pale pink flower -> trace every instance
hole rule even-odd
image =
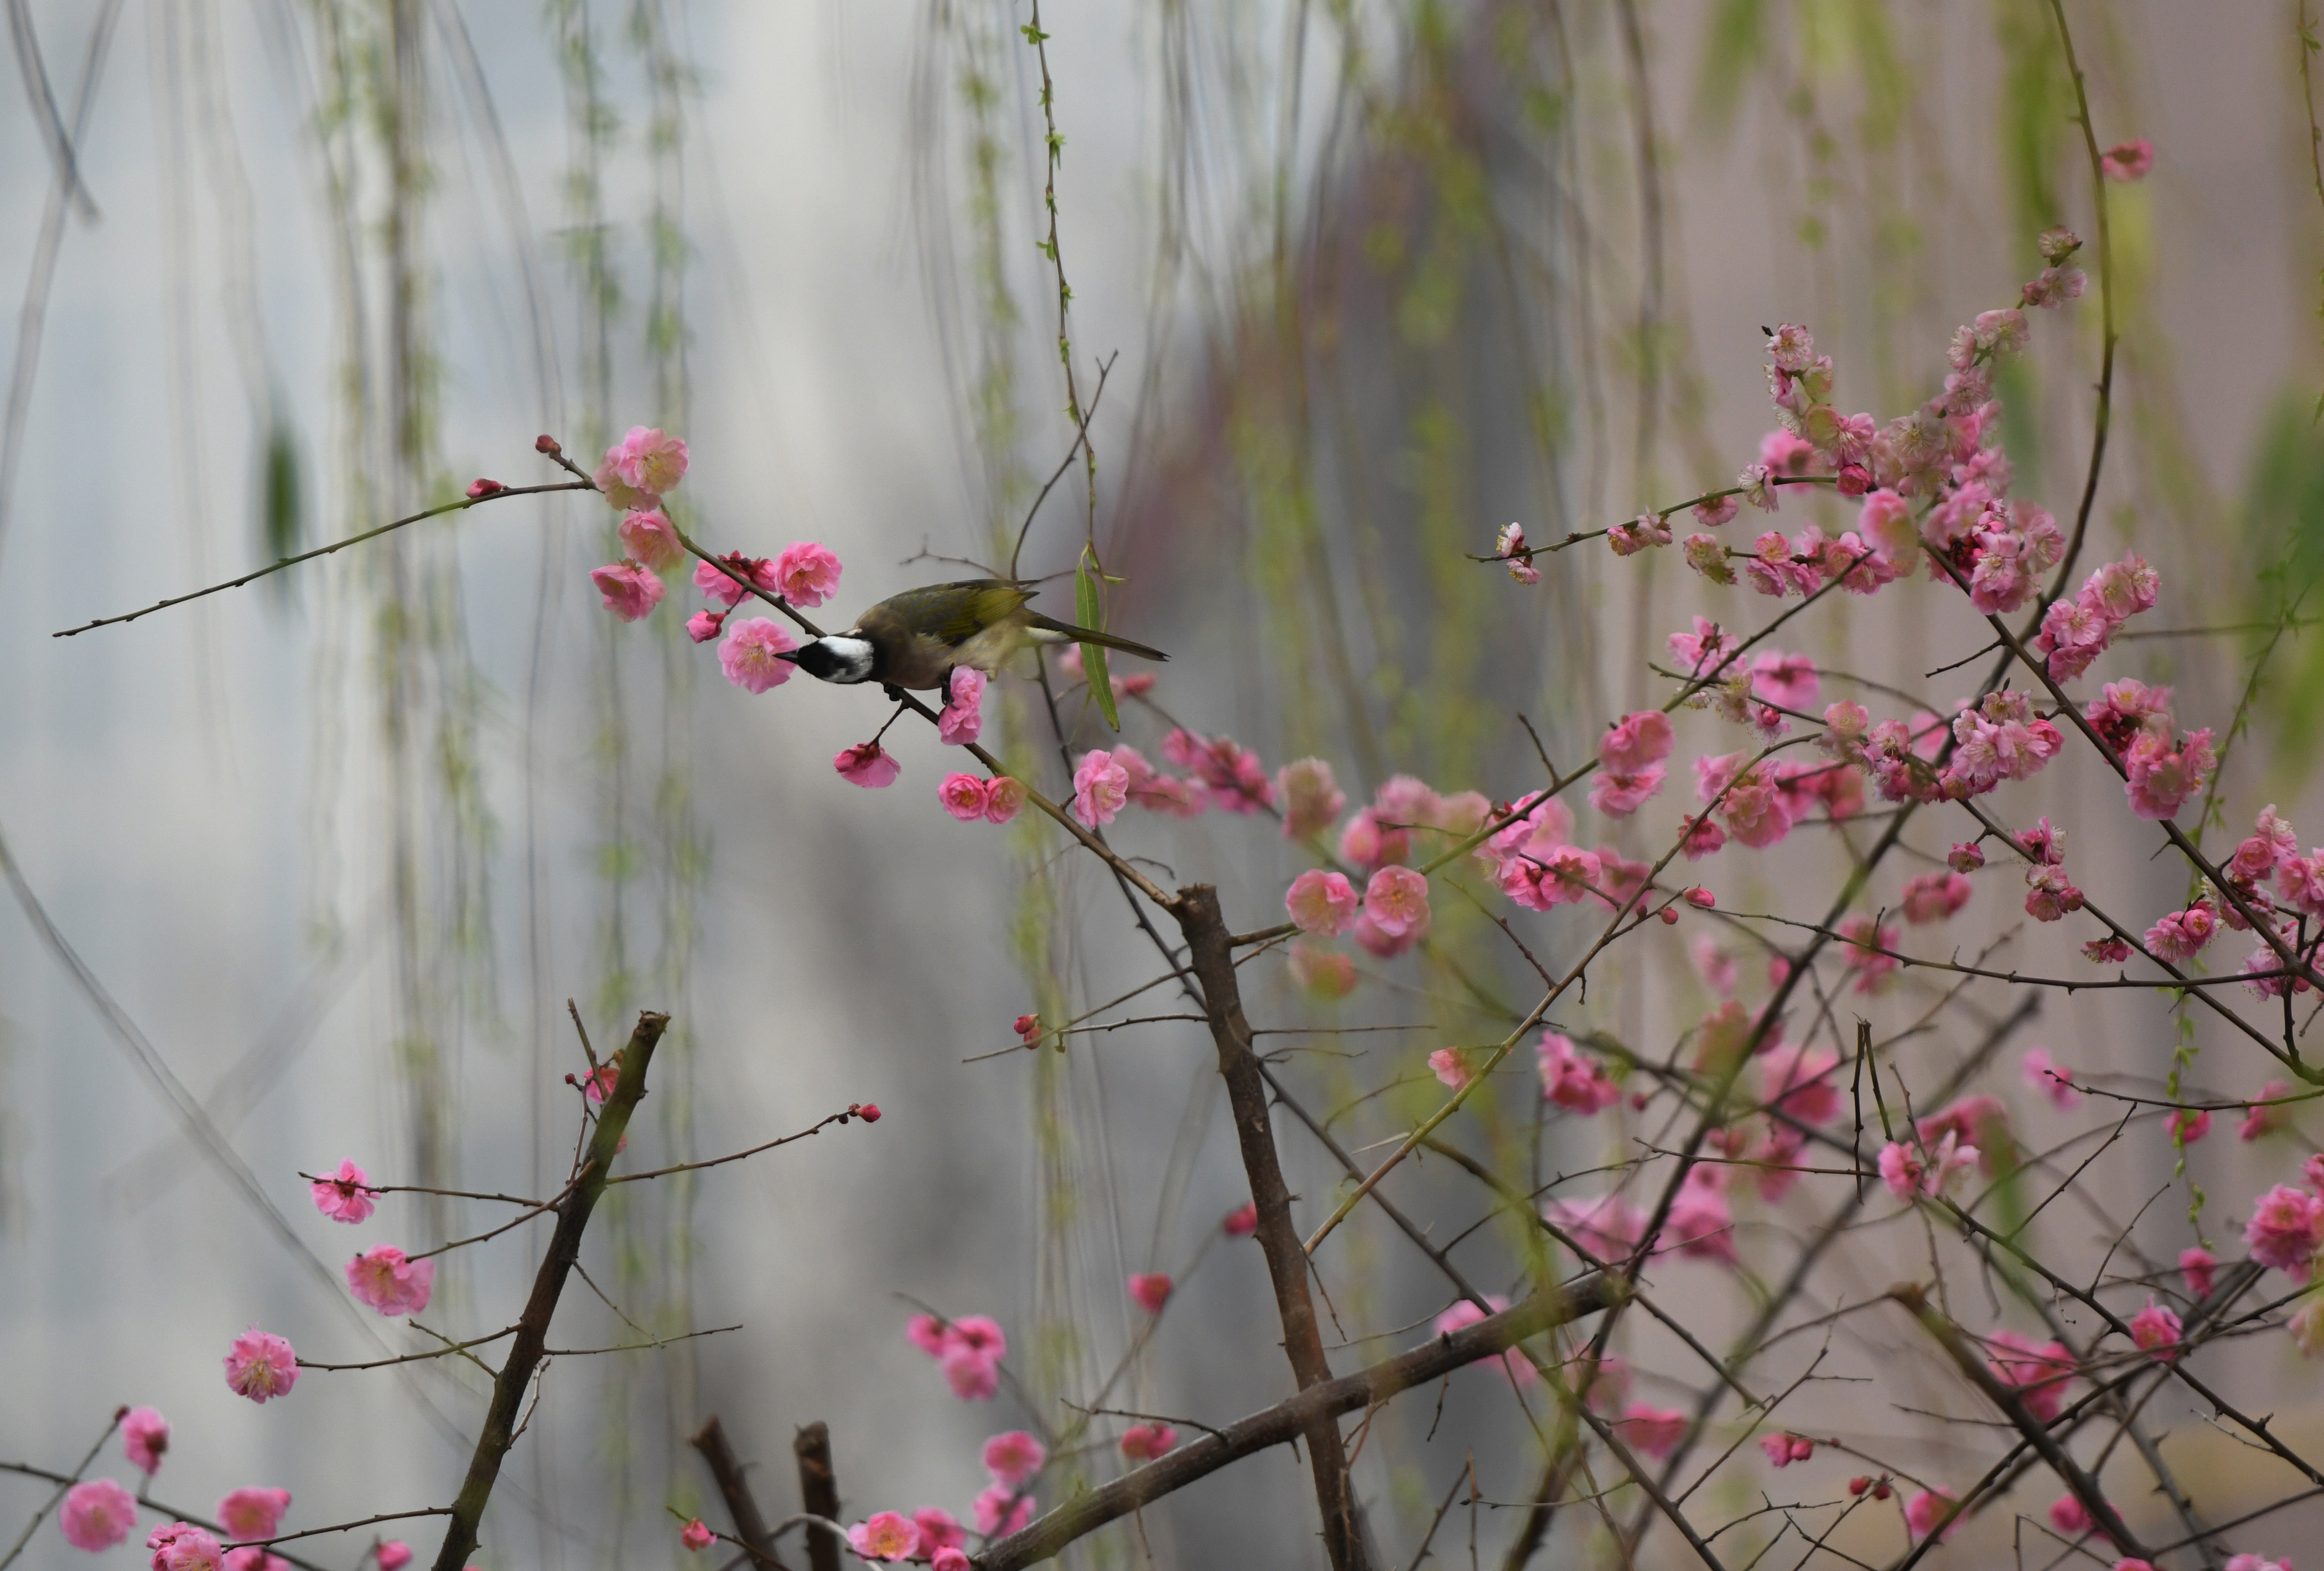
[[[657,573],[675,564],[684,554],[669,519],[659,509],[627,512],[616,530],[627,557]]]
[[[730,609],[749,594],[748,584],[772,594],[775,582],[771,563],[766,558],[750,558],[739,553],[731,553],[715,562],[698,563],[692,575],[692,583],[711,601]]]
[[[835,594],[842,571],[841,562],[834,553],[817,543],[801,542],[788,546],[773,561],[774,593],[803,609],[817,607]]]
[[[1286,907],[1294,923],[1304,932],[1336,937],[1353,925],[1359,914],[1359,899],[1350,881],[1341,873],[1310,868],[1295,877],[1286,896]]]
[[[1120,1437],[1120,1447],[1124,1456],[1135,1461],[1152,1460],[1166,1455],[1176,1446],[1178,1436],[1174,1427],[1166,1423],[1141,1424],[1129,1426]]]
[[[994,1482],[1014,1486],[1040,1471],[1047,1457],[1046,1447],[1029,1433],[1020,1430],[1005,1432],[991,1438],[984,1445],[982,1460]]]
[[[1674,731],[1669,717],[1656,709],[1633,712],[1608,729],[1600,740],[1598,756],[1602,767],[1612,772],[1637,773],[1667,759],[1674,744]]]
[[[1300,841],[1319,834],[1334,823],[1346,804],[1346,797],[1337,786],[1331,765],[1321,758],[1308,758],[1288,763],[1278,771],[1276,785],[1284,810],[1282,831],[1286,838]]]
[[[1432,918],[1426,877],[1410,868],[1389,866],[1371,875],[1363,900],[1364,915],[1382,932],[1392,938],[1416,938],[1428,931]]]
[[[685,629],[690,640],[697,644],[706,643],[719,636],[727,612],[704,610],[696,612],[686,621]]]
[[[1924,1152],[1917,1145],[1891,1141],[1883,1146],[1877,1162],[1884,1182],[1897,1199],[1909,1202],[1917,1198],[1933,1198],[1942,1193],[1953,1174],[1978,1160],[1978,1147],[1960,1145],[1958,1136],[1949,1129],[1933,1147]]]
[[[2054,1420],[2061,1410],[2074,1370],[2071,1355],[2062,1343],[2055,1341],[2041,1344],[2006,1328],[1987,1338],[1989,1349],[1994,1350],[1987,1367],[1998,1381],[2014,1388],[2030,1413],[2045,1423]]]
[[[1613,1427],[1621,1431],[1627,1443],[1637,1451],[1658,1459],[1668,1456],[1683,1437],[1688,1424],[1684,1414],[1677,1410],[1665,1410],[1633,1403]]]
[[[2303,1356],[2312,1359],[2324,1355],[2324,1296],[2311,1291],[2304,1299],[2301,1308],[2286,1322],[2286,1330]]]
[[[1652,512],[1646,512],[1630,522],[1612,526],[1606,531],[1609,544],[1616,557],[1625,557],[1653,547],[1669,544],[1673,534],[1665,519]]]
[[[262,1547],[245,1546],[226,1550],[223,1560],[225,1571],[291,1571],[290,1562]]]
[[[77,1548],[91,1552],[106,1550],[125,1540],[136,1523],[138,1510],[134,1498],[122,1484],[107,1477],[76,1484],[67,1492],[60,1511],[60,1525],[66,1540]]]
[[[1609,817],[1619,819],[1628,817],[1660,791],[1667,775],[1665,767],[1655,764],[1635,773],[1599,772],[1593,778],[1589,796],[1591,807]]]
[[[2039,922],[2055,922],[2084,905],[2085,896],[2061,868],[2045,866],[2030,868],[2026,877],[2028,891],[2024,908]]]
[[[594,473],[592,480],[609,504],[618,510],[635,510],[653,508],[659,503],[659,497],[631,486],[622,477],[609,450],[608,457]]]
[[[2151,1298],[2147,1306],[2135,1314],[2128,1322],[2134,1343],[2158,1361],[2166,1361],[2182,1338],[2182,1324],[2178,1315],[2169,1308],[2158,1305]]]
[[[1694,503],[1692,512],[1697,520],[1707,528],[1718,528],[1732,520],[1738,511],[1740,500],[1737,494],[1729,493]]]
[[[717,652],[720,666],[728,682],[754,694],[788,682],[796,668],[792,663],[779,657],[798,648],[797,642],[784,628],[769,618],[756,617],[729,623]]]
[[[989,795],[985,781],[976,776],[956,772],[945,776],[939,786],[939,802],[949,814],[963,822],[975,822],[983,820],[989,805]]]
[[[1430,1069],[1439,1081],[1449,1088],[1456,1090],[1465,1088],[1474,1078],[1474,1071],[1467,1053],[1460,1047],[1447,1047],[1432,1052],[1427,1058]]]
[[[623,621],[635,621],[648,615],[661,600],[665,592],[661,579],[634,561],[626,560],[591,570],[590,579],[600,593],[603,605]]]
[[[412,1559],[413,1552],[409,1545],[400,1540],[384,1540],[378,1545],[375,1557],[379,1571],[401,1571]]]
[[[988,1538],[1005,1536],[1020,1530],[1031,1520],[1035,1503],[1029,1495],[1019,1497],[1017,1491],[1004,1485],[995,1484],[980,1493],[973,1501],[973,1514],[979,1534]]]
[[[229,1538],[241,1541],[272,1538],[292,1501],[289,1490],[245,1487],[233,1491],[220,1501],[214,1513]]]
[[[149,1537],[146,1547],[152,1551],[150,1571],[221,1571],[225,1558],[218,1540],[207,1530],[181,1521],[157,1528]]]
[[[2181,1253],[2178,1263],[2180,1270],[2191,1295],[2200,1300],[2208,1298],[2213,1290],[2217,1263],[2216,1257],[2209,1250],[2197,1246],[2191,1246]]]
[[[2252,1258],[2263,1265],[2284,1271],[2293,1281],[2307,1282],[2312,1259],[2320,1243],[2324,1243],[2324,1200],[2290,1185],[2277,1185],[2255,1199],[2252,1217],[2246,1226],[2245,1238]]]
[[[1018,815],[1027,801],[1027,788],[1023,782],[1012,776],[998,776],[987,780],[986,822],[995,825],[1006,825]]]
[[[1359,979],[1351,956],[1326,949],[1303,940],[1293,941],[1288,956],[1288,969],[1295,983],[1312,995],[1327,999],[1342,998],[1352,992]]]
[[[2298,841],[2292,825],[2277,817],[2275,804],[2270,803],[2259,813],[2253,834],[2240,843],[2229,862],[2231,875],[2247,884],[2258,885],[2288,859],[2298,854]]]
[[[632,427],[622,441],[607,450],[605,459],[625,486],[656,500],[678,485],[687,471],[689,457],[686,442],[658,428]]]
[[[1544,1098],[1587,1116],[1592,1116],[1620,1098],[1620,1091],[1599,1062],[1578,1052],[1571,1040],[1554,1032],[1544,1031],[1536,1051]]]
[[[925,1506],[913,1511],[911,1517],[920,1534],[921,1552],[938,1556],[937,1565],[942,1566],[941,1554],[947,1549],[958,1553],[965,1544],[966,1531],[960,1522],[942,1508]]]
[[[961,666],[952,672],[950,688],[938,721],[938,739],[944,745],[961,746],[976,741],[981,734],[982,702],[989,684],[985,674],[973,667]]]
[[[715,1535],[698,1517],[688,1521],[681,1530],[679,1536],[682,1547],[690,1551],[698,1551],[707,1548],[716,1541]]]
[[[344,1223],[360,1223],[372,1215],[375,1208],[374,1191],[365,1187],[367,1174],[350,1159],[343,1161],[335,1175],[317,1180],[312,1183],[312,1197],[317,1208],[327,1217]]]
[[[152,1407],[135,1407],[124,1415],[122,1425],[124,1456],[149,1477],[157,1472],[170,1442],[170,1427],[163,1416]]]
[[[1950,1537],[1954,1524],[1946,1520],[1947,1513],[1952,1511],[1956,1502],[1949,1493],[1941,1491],[1918,1493],[1905,1505],[1904,1511],[1909,1535],[1914,1539],[1924,1539],[1941,1522],[1946,1523],[1940,1534],[1940,1541]]]
[[[355,1257],[345,1270],[351,1294],[383,1316],[414,1314],[425,1309],[431,1295],[435,1262],[431,1259],[409,1261],[401,1248],[382,1245]]]
[[[2100,965],[2119,964],[2128,960],[2133,951],[2128,942],[2119,938],[2109,936],[2101,939],[2086,942],[2082,947],[2083,957],[2092,963]]]
[[[875,741],[854,745],[835,756],[834,766],[837,773],[850,783],[866,788],[881,788],[891,785],[900,775],[900,764]]]
[[[1839,1061],[1835,1053],[1803,1043],[1771,1047],[1758,1059],[1764,1101],[1803,1124],[1822,1124],[1840,1115],[1844,1104],[1843,1095],[1831,1078]]]
[[[2106,151],[2101,159],[2102,170],[2107,179],[2120,182],[2134,182],[2142,179],[2150,171],[2153,162],[2153,150],[2148,139],[2140,138],[2116,144]]]
[[[915,1557],[920,1548],[918,1524],[897,1511],[881,1511],[846,1530],[847,1540],[856,1555],[863,1560],[899,1561]]]
[[[1731,1265],[1738,1263],[1731,1208],[1721,1190],[1721,1169],[1701,1165],[1691,1171],[1666,1215],[1664,1248],[1674,1248],[1683,1256],[1710,1259]]]
[[[1072,814],[1086,825],[1096,827],[1114,821],[1127,802],[1130,774],[1106,749],[1093,749],[1084,754],[1074,772],[1075,793],[1071,804]]]
[[[2278,1100],[2290,1093],[2289,1084],[2279,1080],[2270,1079],[2264,1083],[2248,1107],[2237,1132],[2239,1140],[2248,1143],[2284,1127],[2284,1109]]]
[[[1844,965],[1858,974],[1853,989],[1860,994],[1875,992],[1887,975],[1897,969],[1901,963],[1895,951],[1900,936],[1898,928],[1878,925],[1873,916],[1858,914],[1841,921],[1837,930],[1841,941],[1840,958]]]
[[[1666,644],[1683,672],[1691,677],[1707,677],[1720,670],[1730,657],[1739,649],[1740,639],[1721,629],[1712,620],[1698,615],[1692,619],[1692,631],[1668,634]]]
[[[1794,711],[1808,711],[1815,703],[1820,692],[1820,676],[1812,660],[1805,655],[1768,650],[1757,656],[1753,663],[1753,691],[1768,703]]]
[[[254,1328],[234,1339],[223,1362],[229,1388],[258,1403],[289,1393],[298,1379],[298,1357],[288,1339]]]
[[[1132,1273],[1128,1280],[1128,1291],[1130,1298],[1149,1313],[1158,1314],[1169,1298],[1173,1288],[1172,1279],[1167,1273],[1154,1272],[1150,1273]]]
[[[1495,548],[1496,556],[1506,560],[1511,577],[1518,583],[1528,585],[1538,583],[1541,574],[1527,557],[1525,532],[1520,523],[1513,522],[1499,531]]]
[[[2045,1048],[2037,1046],[2026,1051],[2021,1061],[2021,1073],[2031,1086],[2052,1101],[2061,1111],[2070,1111],[2081,1099],[2080,1093],[2071,1085],[2070,1071],[2061,1070],[2052,1060]]]
[[[1973,893],[1969,880],[1960,873],[1948,871],[1917,876],[1906,883],[1901,896],[1901,909],[1908,923],[1923,924],[1946,920],[1964,907]]]
[[[2176,1108],[2166,1121],[2166,1131],[2179,1146],[2191,1145],[2208,1135],[2211,1123],[2210,1111],[2204,1109]]]
[[[998,1391],[999,1360],[972,1347],[954,1344],[947,1347],[941,1358],[942,1371],[956,1396],[964,1401],[990,1400]]]

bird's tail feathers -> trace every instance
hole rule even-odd
[[[1170,657],[1158,649],[1108,633],[1065,623],[1036,612],[1026,612],[1026,622],[1031,629],[1055,636],[1051,641],[1087,642],[1156,661],[1167,661]]]

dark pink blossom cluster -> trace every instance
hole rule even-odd
[[[963,1401],[989,1400],[998,1390],[1000,1366],[1007,1353],[1007,1338],[999,1323],[984,1316],[968,1316],[947,1321],[928,1313],[911,1317],[905,1327],[908,1339],[939,1363],[952,1389]]]

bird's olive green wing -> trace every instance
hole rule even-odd
[[[981,579],[926,586],[894,595],[875,609],[893,614],[906,627],[918,634],[957,647],[1014,613],[1032,597],[1031,592],[996,579]]]

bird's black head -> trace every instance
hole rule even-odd
[[[825,636],[809,642],[784,657],[809,675],[825,682],[845,684],[862,683],[871,678],[875,653],[870,642],[861,637],[844,634]]]

